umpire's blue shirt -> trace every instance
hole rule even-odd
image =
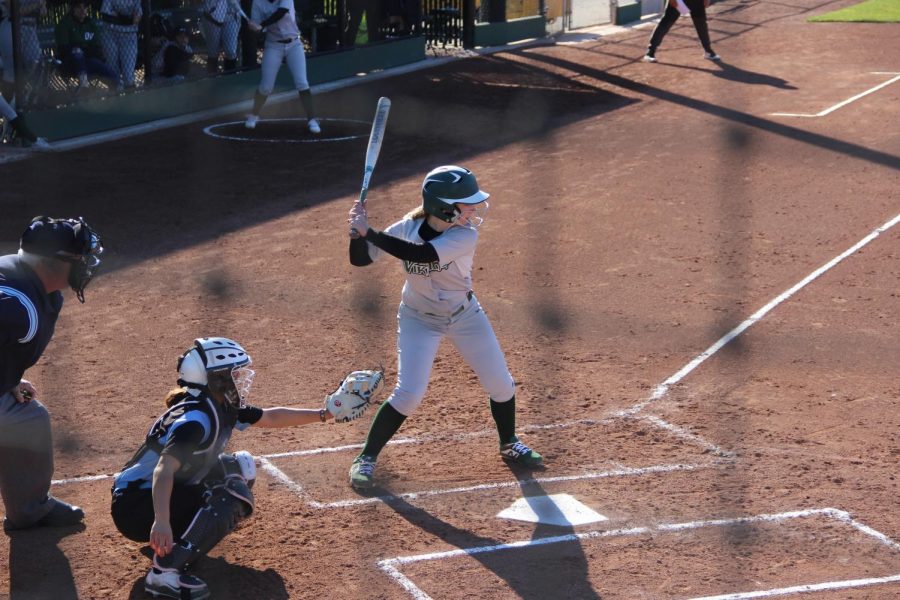
[[[38,361],[53,335],[57,319],[63,303],[62,293],[58,291],[47,294],[43,284],[34,271],[16,255],[0,256],[0,397],[10,392],[20,381],[26,370]]]

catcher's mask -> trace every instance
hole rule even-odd
[[[178,385],[196,389],[207,389],[215,395],[222,396],[229,407],[236,408],[243,408],[249,395],[255,371],[249,368],[253,361],[241,345],[231,339],[219,337],[206,337],[193,340],[195,345],[180,356],[177,366],[179,374]]]
[[[422,184],[423,206],[425,212],[449,223],[457,223],[461,213],[456,204],[467,204],[471,205],[484,203],[486,210],[489,194],[481,190],[473,173],[469,170],[460,166],[448,165],[435,168],[427,174]],[[477,214],[468,218],[467,222],[461,223],[478,227],[484,219],[481,215]]]
[[[38,216],[33,219],[20,238],[20,249],[26,253],[47,257],[55,258],[71,264],[68,281],[80,302],[84,303],[84,290],[92,278],[101,261],[99,256],[103,251],[102,243],[98,234],[80,216],[76,219],[58,219],[42,216]]]

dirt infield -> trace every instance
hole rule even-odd
[[[900,37],[891,25],[806,24],[806,18],[849,2],[726,1],[713,5],[710,24],[721,65],[704,61],[689,22],[678,23],[658,51],[659,64],[640,63],[650,30],[638,28],[578,44],[543,44],[465,60],[329,93],[318,100],[325,117],[347,132],[370,117],[378,96],[392,97],[391,120],[369,195],[373,226],[385,226],[418,203],[421,176],[436,164],[457,163],[473,169],[493,198],[476,259],[475,292],[490,316],[518,383],[519,430],[547,461],[538,473],[510,469],[499,460],[487,402],[473,374],[446,344],[437,360],[427,398],[379,459],[380,488],[362,497],[346,486],[346,472],[370,421],[236,433],[230,447],[260,456],[257,512],[195,568],[217,598],[315,599],[424,598],[740,598],[741,592],[834,599],[895,598],[900,594],[898,313],[900,240],[900,80],[820,117],[779,117],[772,113],[816,114],[900,75]],[[175,358],[198,335],[228,335],[246,345],[258,370],[251,401],[259,405],[315,406],[348,369],[383,362],[395,382],[395,317],[402,277],[396,263],[355,269],[347,263],[346,214],[359,189],[366,139],[297,144],[227,140],[203,134],[207,122],[0,166],[0,253],[11,252],[24,224],[35,214],[82,215],[103,235],[108,252],[102,275],[88,288],[85,306],[68,297],[52,346],[29,374],[51,411],[56,439],[56,495],[87,508],[85,529],[24,531],[0,539],[0,598],[142,598],[147,550],[120,537],[108,514],[110,476],[132,455],[175,381]],[[519,499],[566,493],[607,520],[566,526],[496,518]],[[304,136],[302,123],[264,123],[254,135]],[[263,117],[292,117],[296,106],[271,107]]]

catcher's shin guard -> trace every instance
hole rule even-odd
[[[252,492],[242,477],[231,477],[213,487],[206,493],[206,505],[199,510],[178,543],[173,548],[172,552],[163,557],[154,556],[154,566],[162,570],[181,569],[207,553],[228,534],[233,531],[239,522],[252,514],[254,503]]]

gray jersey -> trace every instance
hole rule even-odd
[[[133,19],[135,13],[142,15],[142,11],[141,0],[103,0],[101,7],[101,13],[110,15],[114,17]],[[120,31],[137,32],[139,28],[139,24],[120,24],[106,23],[105,25],[111,29]]]
[[[293,0],[253,0],[251,15],[251,20],[258,24],[270,17],[278,8],[285,8],[289,12],[278,21],[266,27],[266,43],[277,42],[281,40],[294,39],[299,37],[300,33],[298,28]]]
[[[472,287],[471,275],[478,233],[474,227],[464,226],[454,226],[429,241],[437,252],[439,259],[436,263],[415,263],[407,261],[402,262],[406,275],[406,281],[402,291],[402,300],[405,305],[420,312],[442,315],[450,315],[467,302],[467,295]],[[417,233],[424,219],[404,219],[388,227],[384,232],[395,237],[418,244],[425,243]],[[370,257],[375,260],[385,253],[370,243],[368,247]]]

